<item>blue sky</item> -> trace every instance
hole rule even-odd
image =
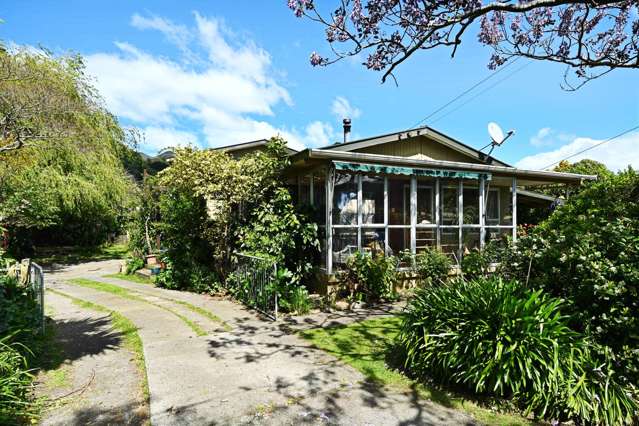
[[[380,83],[381,74],[367,70],[354,58],[326,68],[312,68],[307,60],[312,51],[327,53],[322,29],[309,21],[296,19],[283,0],[187,1],[112,1],[106,2],[25,0],[0,3],[0,37],[4,42],[33,46],[42,45],[59,54],[70,51],[81,53],[110,110],[118,116],[123,125],[140,127],[147,134],[143,150],[150,154],[169,144],[195,143],[201,146],[217,146],[281,134],[298,146],[317,146],[340,139],[342,115],[347,114],[353,119],[354,136],[364,137],[408,128],[491,72],[486,66],[491,51],[476,42],[474,34],[468,33],[454,60],[446,50],[422,52],[404,64],[396,74],[399,85]],[[434,118],[427,124],[474,147],[481,147],[488,142],[486,124],[495,120],[505,129],[516,129],[516,135],[495,153],[501,160],[527,168],[539,168],[639,124],[639,71],[617,70],[573,93],[560,89],[564,67],[556,64],[532,62],[522,59]],[[639,132],[634,132],[585,154],[618,169],[630,164],[639,168]],[[510,77],[461,106],[467,100],[506,76]]]

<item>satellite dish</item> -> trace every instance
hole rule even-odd
[[[504,133],[498,124],[494,122],[490,122],[489,124],[488,122],[488,132],[494,144],[499,145],[501,145],[505,139]]]

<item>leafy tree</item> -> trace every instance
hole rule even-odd
[[[553,170],[560,172],[581,174],[590,175],[597,175],[600,179],[605,178],[609,178],[614,174],[603,163],[589,159],[584,159],[574,163],[571,163],[565,160],[560,162]]]
[[[190,148],[178,149],[169,167],[158,174],[159,182],[165,193],[161,196],[189,197],[193,204],[198,200],[199,206],[205,206],[199,220],[209,223],[204,234],[211,247],[211,254],[217,271],[223,279],[229,268],[232,253],[235,248],[235,236],[246,215],[256,206],[268,197],[278,185],[280,174],[287,162],[284,141],[275,137],[269,144],[266,152],[259,152],[236,159],[219,150],[197,150]],[[168,238],[165,232],[164,239]]]
[[[331,13],[320,12],[314,0],[289,0],[288,5],[298,17],[305,17],[326,27],[326,39],[331,48],[332,57],[325,57],[313,52],[310,58],[312,65],[328,65],[346,57],[369,53],[364,64],[369,69],[384,72],[382,81],[386,80],[398,66],[418,51],[444,47],[451,48],[454,56],[467,30],[475,23],[479,23],[478,41],[494,50],[488,67],[494,69],[515,56],[567,64],[564,78],[567,88],[573,89],[616,68],[639,68],[639,31],[638,6],[636,1],[541,0],[495,1],[467,0],[443,1],[386,0],[341,0]],[[567,80],[571,68],[581,85],[575,87]]]
[[[135,188],[123,167],[123,158],[130,149],[127,145],[128,138],[113,116],[101,106],[101,101],[85,75],[81,58],[76,56],[56,58],[41,53],[0,51],[0,136],[0,224],[9,230],[13,238],[13,247],[19,249],[14,237],[20,237],[27,247],[32,244],[31,239],[39,234],[51,243],[93,244],[102,242],[109,234],[117,230],[135,192]]]

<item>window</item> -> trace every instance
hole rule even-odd
[[[362,236],[362,251],[374,254],[384,254],[386,250],[385,249],[385,228],[365,228],[361,230]]]
[[[441,193],[440,197],[441,207],[440,211],[441,223],[442,225],[457,226],[459,225],[459,219],[458,212],[459,200],[458,196],[459,190],[458,186],[451,186],[452,182],[447,182],[446,185],[441,187]]]
[[[463,223],[465,224],[480,225],[479,216],[479,188],[477,183],[463,182]]]
[[[435,205],[434,186],[434,182],[426,182],[418,181],[417,192],[417,226],[426,225],[435,225]]]
[[[389,210],[389,225],[410,225],[410,178],[402,178],[388,177],[388,184]]]
[[[315,215],[315,219],[319,226],[324,226],[326,223],[326,196],[325,179],[323,174],[313,174],[313,202]]]
[[[299,186],[299,201],[300,205],[311,205],[310,194],[311,176],[307,176],[300,177]]]
[[[488,194],[486,205],[486,225],[498,225],[500,218],[500,211],[499,189],[489,189]]]
[[[384,224],[384,178],[379,176],[362,176],[362,224]]]
[[[357,228],[334,228],[332,235],[332,246],[333,266],[339,269],[345,265],[348,258],[358,250],[357,241]]]
[[[389,238],[388,241],[390,254],[397,256],[403,251],[410,250],[410,228],[403,228],[389,228],[388,231]]]
[[[334,225],[357,225],[357,195],[358,191],[356,175],[343,173],[337,173],[335,179],[333,206],[333,216],[332,220]]]

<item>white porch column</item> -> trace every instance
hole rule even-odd
[[[362,205],[363,201],[362,188],[362,175],[358,174],[357,177],[357,186],[358,190],[357,191],[357,246],[359,251],[363,250],[362,249],[362,222],[363,224],[362,215]]]
[[[459,178],[458,189],[458,227],[459,225],[458,234],[458,261],[461,262],[463,243],[462,238],[463,240],[463,180]]]
[[[440,238],[441,240],[440,232],[441,228],[440,227],[441,223],[440,222],[440,179],[438,176],[435,181],[435,222],[436,226],[435,230],[436,238],[436,245],[438,249],[441,249],[441,243]]]
[[[410,230],[411,242],[411,252],[416,254],[416,233],[417,211],[417,183],[416,176],[411,176],[410,187],[410,222],[411,226]]]
[[[485,231],[486,233],[485,224],[485,196],[486,198],[485,189],[485,175],[481,175],[479,181],[479,209],[480,231],[480,249],[483,250],[485,245]]]
[[[325,184],[326,198],[326,226],[325,230],[326,234],[326,252],[327,260],[326,258],[327,273],[330,274],[332,273],[332,217],[334,182],[335,170],[330,164],[326,176]]]
[[[389,222],[389,208],[388,185],[388,178],[386,175],[384,178],[384,233],[385,237],[384,246],[384,251],[385,255],[388,255],[390,251],[389,244],[389,230],[388,226]]]
[[[517,181],[516,177],[512,177],[512,223],[513,227],[512,232],[513,241],[517,241]]]

